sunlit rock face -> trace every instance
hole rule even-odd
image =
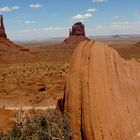
[[[71,125],[75,132],[73,140],[139,140],[140,138],[140,63],[134,61],[125,61],[114,49],[110,48],[105,44],[97,42],[91,41],[82,41],[75,50],[71,59],[70,69],[66,79],[66,87],[64,101],[64,111],[71,113],[70,121]]]

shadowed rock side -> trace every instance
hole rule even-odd
[[[64,111],[72,113],[70,120],[72,128],[75,130],[75,134],[72,140],[136,140],[140,139],[140,63],[133,61],[125,61],[114,49],[110,48],[106,45],[98,42],[89,41],[85,41],[80,43],[74,52],[71,61],[71,66],[67,78],[66,88],[64,102]]]
[[[134,45],[137,47],[140,47],[140,42],[138,42]]]
[[[3,17],[4,16],[0,15],[0,37],[7,38],[7,36],[5,32],[5,29],[3,21]]]

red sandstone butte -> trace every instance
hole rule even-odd
[[[79,42],[84,40],[88,40],[88,38],[86,36],[85,32],[85,28],[84,24],[80,23],[82,22],[78,22],[76,23],[71,27],[73,28],[69,30],[69,37],[64,40],[65,43],[68,44],[74,44],[74,45],[79,43]]]
[[[26,49],[13,43],[12,41],[8,39],[6,34],[3,20],[3,16],[1,14],[0,16],[0,50],[10,50],[11,48],[17,50],[25,51],[29,51],[29,49]]]
[[[7,36],[5,32],[5,28],[3,22],[3,17],[4,16],[0,15],[0,39],[2,37],[3,38],[7,38]]]
[[[71,60],[70,70],[67,76],[66,88],[64,100],[64,112],[70,112],[71,116],[70,120],[71,126],[75,132],[73,140],[140,140],[140,63],[133,60],[129,61],[125,61],[114,49],[110,48],[105,44],[97,42],[91,41],[85,41],[81,42],[75,50]]]

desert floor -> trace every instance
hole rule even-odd
[[[19,44],[29,49],[36,55],[36,57],[28,58],[26,57],[19,61],[13,60],[15,61],[9,60],[0,60],[0,118],[0,130],[7,129],[9,123],[13,116],[13,110],[21,108],[27,110],[33,108],[41,109],[43,110],[49,107],[55,108],[57,103],[58,99],[62,98],[64,93],[65,80],[67,71],[68,71],[69,67],[70,58],[74,49],[74,46],[70,45],[63,44],[58,42],[50,43],[46,42],[36,43],[25,43]],[[113,39],[97,39],[97,41],[105,42],[111,47],[115,48],[120,54],[123,57],[127,60],[129,59],[133,59],[140,62],[140,47],[136,47],[134,44],[138,42],[140,38],[121,38]],[[10,121],[3,121],[8,119]]]

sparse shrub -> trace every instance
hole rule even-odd
[[[32,115],[32,116],[22,111],[17,114],[15,120],[13,123],[13,126],[12,131],[6,134],[5,133],[1,133],[0,136],[0,140],[55,140],[53,139],[62,140],[71,140],[72,134],[73,136],[73,132],[71,129],[69,125],[69,116],[56,111],[52,109],[48,110],[44,113],[39,113],[35,111],[34,110],[34,115]]]

